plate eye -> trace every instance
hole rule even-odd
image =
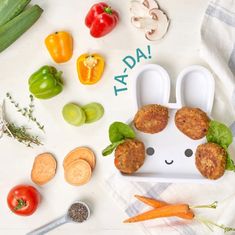
[[[150,147],[149,146],[146,150],[147,155],[152,156],[155,152],[154,148]]]
[[[186,157],[191,157],[193,155],[193,151],[190,149],[186,149],[184,153]]]

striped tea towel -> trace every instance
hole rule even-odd
[[[198,215],[226,225],[235,227],[235,218],[234,214],[235,208],[235,176],[234,172],[226,172],[222,179],[214,183],[208,184],[194,184],[186,183],[182,184],[131,182],[121,179],[119,175],[115,174],[108,177],[105,182],[105,186],[107,190],[119,204],[126,213],[127,217],[132,216],[149,209],[149,207],[135,199],[133,195],[138,194],[156,198],[172,203],[179,203],[185,202],[191,205],[208,204],[218,199],[219,205],[216,210],[209,209],[196,211],[197,216]],[[208,63],[217,76],[216,81],[216,93],[213,117],[226,123],[229,124],[234,120],[234,111],[232,111],[232,105],[231,98],[234,93],[235,77],[235,33],[234,35],[235,24],[235,0],[216,0],[210,2],[206,11],[203,22],[201,31],[202,37],[202,56]],[[145,222],[140,224],[143,230],[143,234],[154,235],[159,235],[163,234],[172,235],[207,235],[214,234],[216,235],[223,234],[223,230],[215,228],[213,232],[195,220],[193,221],[187,221],[175,218],[164,218]]]
[[[135,182],[131,182],[121,178],[119,174],[113,174],[106,179],[105,184],[106,189],[120,206],[126,213],[126,218],[130,217],[149,209],[149,207],[134,198],[135,194],[151,197],[166,201],[170,203],[188,203],[191,205],[209,204],[217,200],[219,201],[219,205],[217,209],[201,209],[195,210],[197,215],[226,225],[235,227],[235,219],[234,215],[235,203],[235,187],[233,187],[235,179],[235,176],[233,172],[227,172],[220,181],[209,184],[195,184],[185,183],[181,184],[159,183]],[[163,234],[172,235],[210,235],[214,234],[219,235],[223,231],[214,227],[213,233],[206,227],[195,220],[193,221],[187,221],[172,217],[172,218],[159,219],[145,222],[140,224],[140,226],[143,230],[143,234],[150,235],[159,235]]]
[[[225,119],[227,124],[231,124],[231,120],[235,120],[235,114],[234,110],[235,106],[235,0],[214,0],[209,3],[202,25],[201,32],[202,47],[201,50],[201,55],[203,59],[207,62],[218,78],[215,83],[217,83],[214,109],[219,119]],[[232,128],[235,135],[235,123]],[[220,114],[217,110],[221,110]]]

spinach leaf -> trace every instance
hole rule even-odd
[[[226,169],[226,170],[233,171],[235,171],[235,167],[234,162],[231,158],[230,154],[228,152],[227,156]]]
[[[208,132],[206,137],[208,142],[212,142],[218,144],[224,148],[227,149],[230,144],[232,143],[233,139],[232,133],[230,129],[225,125],[216,121],[211,121],[210,123]]]
[[[116,143],[114,142],[120,141],[127,138],[134,139],[135,137],[135,133],[133,129],[129,126],[128,125],[121,122],[115,122],[111,124],[109,128],[109,138],[111,142],[112,143]]]
[[[232,143],[233,139],[232,133],[230,129],[225,125],[216,121],[211,121],[210,123],[208,132],[206,137],[208,142],[212,142],[217,144],[224,148],[227,152],[226,169],[226,170],[235,171],[235,167],[234,162],[231,157],[227,150],[230,144]]]
[[[107,156],[111,154],[115,149],[118,145],[124,142],[124,140],[120,140],[122,141],[118,141],[113,143],[108,146],[102,151],[102,155],[105,156]]]

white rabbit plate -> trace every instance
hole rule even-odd
[[[199,145],[206,142],[206,137],[199,140],[193,140],[188,137],[178,130],[175,124],[174,119],[176,111],[183,106],[196,107],[205,111],[210,116],[213,104],[215,85],[214,79],[211,73],[205,68],[201,66],[191,66],[183,70],[179,75],[177,79],[176,90],[176,103],[169,103],[170,91],[170,79],[168,74],[165,69],[158,65],[153,64],[149,64],[141,67],[134,75],[133,81],[136,99],[136,110],[143,106],[149,104],[160,104],[169,108],[169,118],[167,127],[159,133],[155,134],[148,134],[135,130],[137,135],[137,139],[141,140],[145,144],[146,152],[146,159],[144,164],[136,173],[129,175],[121,174],[121,176],[127,179],[137,181],[175,182],[186,182],[190,181],[201,182],[210,182],[200,174],[195,165],[195,151]]]

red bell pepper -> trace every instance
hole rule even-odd
[[[119,19],[119,17],[118,13],[105,3],[103,2],[99,2],[101,3],[94,4],[89,11],[85,19],[85,23],[88,28],[90,28],[90,33],[93,37],[98,38],[103,36],[107,34],[113,30],[117,24]]]

